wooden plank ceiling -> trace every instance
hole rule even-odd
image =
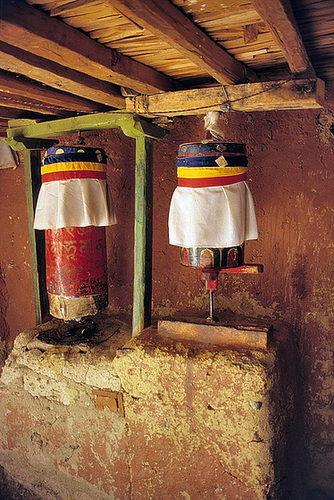
[[[334,2],[330,0],[292,0],[292,8],[288,0],[32,0],[0,0],[0,119],[4,120],[19,117],[47,118],[126,108],[125,96],[154,94],[165,92],[270,80],[315,77],[314,66],[318,77],[329,78],[334,77],[334,47],[333,36]]]

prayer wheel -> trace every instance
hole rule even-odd
[[[247,169],[247,160],[245,144],[208,141],[197,143],[180,144],[176,161],[178,181],[178,185],[173,194],[169,215],[169,238],[170,244],[180,247],[181,265],[201,269],[201,278],[210,294],[210,314],[206,321],[211,323],[215,321],[213,302],[213,292],[217,289],[219,272],[262,273],[262,265],[244,265],[244,241],[258,238],[256,219],[252,197],[246,183]]]
[[[77,227],[46,230],[45,235],[46,261],[46,283],[49,301],[50,314],[58,318],[69,320],[95,314],[108,305],[108,289],[106,255],[106,242],[105,227],[90,227]]]
[[[257,238],[257,229],[252,198],[245,182],[247,173],[247,159],[245,145],[238,143],[202,142],[184,144],[180,145],[176,162],[178,179],[178,186],[174,193],[171,205],[169,220],[170,236],[170,243],[180,247],[180,258],[183,265],[193,267],[225,268],[242,266],[243,262],[243,244],[245,240]]]
[[[94,314],[108,305],[108,285],[106,255],[106,234],[105,227],[116,223],[106,183],[106,155],[102,149],[82,146],[58,146],[49,148],[43,162],[41,172],[42,184],[37,203],[35,218],[35,229],[45,229],[46,269],[46,280],[49,303],[50,315],[66,320],[77,319]]]

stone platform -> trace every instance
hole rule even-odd
[[[130,326],[120,318],[100,316],[100,327],[106,338],[96,345],[57,346],[43,343],[36,336],[51,327],[50,323],[20,334],[3,370],[0,391],[0,464],[14,481],[31,491],[35,499],[52,500],[239,500],[286,499],[289,477],[287,453],[293,415],[293,396],[288,384],[293,360],[283,342],[274,343],[266,350],[225,348],[217,345],[163,337],[152,327],[130,340]]]

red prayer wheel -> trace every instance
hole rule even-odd
[[[81,146],[61,146],[57,145],[48,149],[41,168],[42,183],[36,208],[34,228],[45,230],[46,280],[50,314],[59,319],[72,320],[95,314],[108,305],[108,286],[106,252],[106,236],[105,227],[117,223],[107,190],[106,179],[107,160],[105,152],[100,148]]]
[[[105,227],[72,227],[57,229],[50,229],[45,231],[46,265],[46,281],[49,300],[50,314],[58,319],[70,320],[95,314],[108,305],[108,289],[106,255],[106,242]]]

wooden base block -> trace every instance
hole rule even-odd
[[[178,339],[184,339],[211,344],[216,344],[226,346],[231,346],[255,349],[266,349],[268,345],[269,328],[257,327],[236,327],[217,325],[212,325],[192,323],[177,321],[172,321],[160,320],[158,323],[158,334],[166,337]]]

